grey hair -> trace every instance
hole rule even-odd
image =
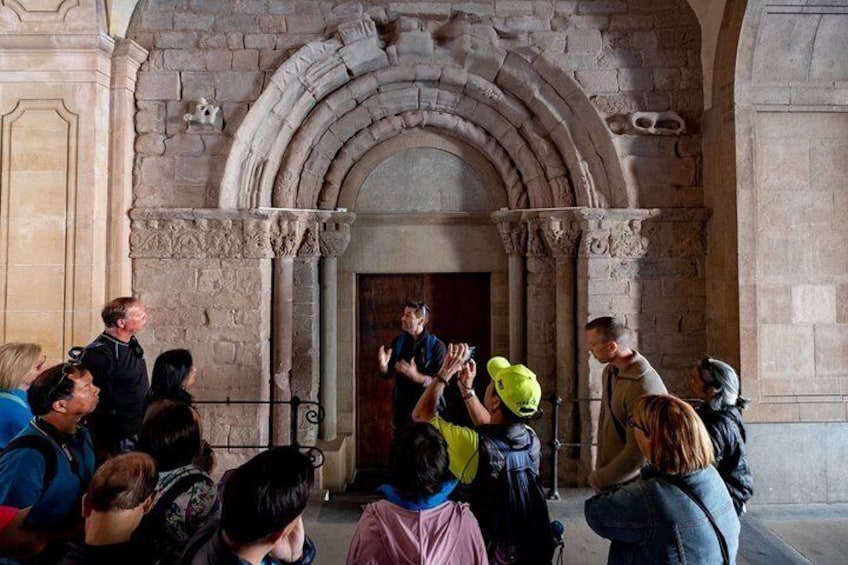
[[[707,391],[711,393],[712,397],[708,404],[712,409],[717,411],[727,407],[735,406],[741,409],[746,409],[751,401],[740,396],[740,380],[735,370],[728,364],[722,361],[708,357],[705,357],[698,366],[700,377]]]

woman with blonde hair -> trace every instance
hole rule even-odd
[[[27,401],[26,391],[31,383],[44,367],[46,360],[40,345],[33,343],[7,343],[0,346],[0,449],[4,448],[28,423],[33,416]]]
[[[633,429],[638,446],[648,462],[639,480],[591,498],[585,503],[585,513],[588,524],[595,532],[611,541],[608,563],[736,563],[740,525],[733,503],[718,472],[712,465],[713,451],[710,438],[700,418],[688,403],[668,395],[646,395],[637,400],[626,424]]]

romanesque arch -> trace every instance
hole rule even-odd
[[[491,157],[493,166],[503,174],[511,208],[580,206],[625,207],[630,205],[619,161],[605,125],[577,83],[549,58],[532,50],[520,53],[499,48],[493,28],[486,37],[465,18],[455,17],[435,33],[425,32],[413,19],[403,19],[382,30],[368,17],[342,23],[332,39],[303,46],[278,69],[236,133],[221,184],[219,205],[223,208],[248,208],[262,206],[333,209],[344,176],[357,157],[398,130],[410,127],[434,129],[472,145]]]

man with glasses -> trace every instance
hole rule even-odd
[[[585,327],[588,349],[598,362],[607,364],[602,375],[602,399],[599,417],[597,447],[597,458],[595,469],[587,477],[588,484],[597,493],[637,478],[644,463],[644,458],[637,444],[632,427],[626,425],[632,407],[638,398],[646,394],[666,394],[667,390],[660,376],[645,358],[631,347],[632,336],[630,330],[613,317],[601,317],[588,322]]]
[[[408,302],[404,307],[401,319],[402,332],[393,340],[389,349],[381,346],[378,352],[379,374],[384,379],[394,378],[393,397],[393,429],[397,429],[412,422],[411,413],[422,394],[442,365],[446,352],[446,345],[424,327],[429,320],[429,308],[422,302]]]
[[[95,383],[102,391],[101,401],[90,422],[99,460],[104,460],[114,454],[131,451],[134,447],[143,414],[144,402],[149,390],[148,373],[143,351],[136,337],[137,333],[143,330],[147,322],[147,314],[141,301],[134,297],[118,297],[105,304],[101,314],[106,329],[83,351],[83,358],[93,377]]]
[[[83,417],[93,412],[98,402],[99,388],[93,384],[91,374],[77,364],[65,363],[46,370],[35,379],[27,392],[29,404],[35,416],[0,456],[0,505],[15,508],[19,518],[6,527],[16,530],[8,533],[10,539],[19,541],[15,546],[0,547],[0,555],[15,557],[40,555],[38,562],[55,562],[54,550],[60,551],[64,541],[82,534],[81,499],[94,473],[95,457],[89,433],[80,423]],[[16,561],[0,559],[0,563],[12,563]]]

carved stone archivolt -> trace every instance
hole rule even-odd
[[[355,218],[355,214],[291,210],[264,210],[234,211],[186,209],[133,209],[131,213],[130,257],[135,258],[266,258],[281,257],[317,257],[324,246],[321,242],[324,222],[328,222],[333,226],[331,233],[346,233],[349,242],[349,225]],[[345,245],[336,244],[336,250],[344,251]],[[335,215],[344,216],[340,219],[334,219]],[[347,228],[339,229],[340,224]]]

